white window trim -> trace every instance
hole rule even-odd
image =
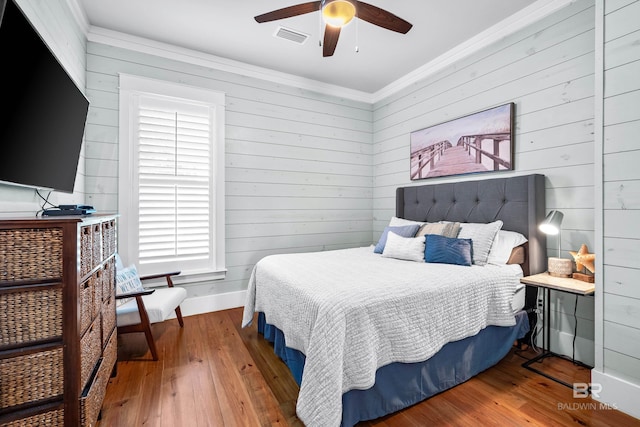
[[[135,128],[131,125],[135,119],[135,111],[133,111],[133,95],[147,93],[209,104],[215,107],[215,139],[213,173],[216,210],[213,214],[215,263],[215,268],[207,271],[196,271],[176,277],[175,283],[181,284],[223,279],[226,273],[225,260],[225,139],[225,96],[223,92],[176,83],[120,73],[119,78],[119,155],[118,204],[120,216],[118,223],[118,250],[125,263],[130,263],[131,255],[137,253],[137,239],[129,239],[125,236],[138,236],[137,223],[135,219],[137,202],[126,183],[134,183],[134,171],[132,162],[134,158],[134,147],[131,142],[135,137]]]

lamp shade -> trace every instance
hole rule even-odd
[[[539,226],[540,231],[546,234],[552,235],[556,235],[560,232],[560,228],[563,218],[563,213],[557,210],[551,210],[544,220]]]

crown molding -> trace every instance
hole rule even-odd
[[[520,30],[570,4],[578,0],[539,0],[457,46],[431,61],[372,94],[373,102],[378,102],[423,79],[433,74],[451,64],[507,36]]]
[[[67,5],[73,16],[76,22],[83,31],[85,35],[88,34],[90,25],[89,21],[83,6],[81,5],[80,0],[65,0]]]
[[[547,16],[578,0],[539,0],[511,16],[388,85],[373,93],[369,93],[326,83],[233,60],[144,38],[89,25],[86,15],[78,0],[66,0],[82,28],[86,29],[87,40],[143,53],[153,54],[158,56],[254,78],[295,87],[302,89],[371,104],[378,102],[427,77],[449,65]]]
[[[156,55],[162,57],[231,73],[295,87],[302,89],[371,104],[373,96],[369,93],[325,83],[295,75],[281,72],[205,53],[119,32],[106,29],[99,27],[91,26],[87,35],[88,41],[109,45],[134,51]]]

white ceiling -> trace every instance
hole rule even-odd
[[[413,24],[413,28],[406,34],[399,34],[356,19],[342,30],[335,53],[332,57],[323,58],[319,44],[321,24],[318,12],[272,22],[259,24],[254,19],[255,15],[305,2],[296,0],[98,0],[76,0],[83,9],[91,26],[120,32],[240,62],[370,94],[377,92],[453,50],[463,54],[472,41],[477,44],[517,28],[519,23],[534,15],[547,14],[557,0],[451,0],[411,1],[369,0],[371,4],[389,11]],[[308,34],[310,38],[302,45],[272,36],[279,25]],[[354,51],[357,44],[359,52]]]

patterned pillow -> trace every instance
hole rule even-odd
[[[374,249],[374,253],[382,254],[387,240],[387,235],[389,231],[393,231],[394,233],[403,237],[414,237],[420,226],[417,223],[412,225],[402,226],[387,226],[382,233],[380,238]]]
[[[441,263],[468,266],[472,266],[472,243],[470,239],[451,238],[434,234],[427,234],[426,239],[424,256],[427,263]]]
[[[489,253],[497,232],[501,229],[503,223],[500,219],[491,223],[461,223],[460,231],[458,237],[462,239],[472,239],[473,259],[473,264],[480,265],[486,265]]]
[[[118,295],[126,293],[143,290],[143,286],[140,279],[135,264],[128,267],[117,271],[116,280],[116,294]]]
[[[424,262],[425,240],[425,236],[413,237],[403,237],[398,235],[391,231],[388,234],[386,244],[383,251],[382,256],[385,257],[418,262]]]
[[[442,235],[446,237],[455,238],[457,237],[460,229],[460,222],[448,222],[444,223],[427,223],[423,224],[415,236],[420,236],[429,234],[433,234]]]

